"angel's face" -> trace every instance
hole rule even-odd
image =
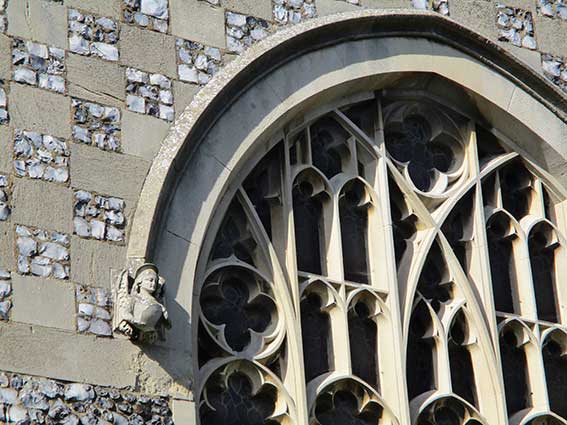
[[[157,273],[153,270],[149,269],[142,272],[138,277],[140,283],[140,287],[146,291],[153,294],[156,290],[158,282],[158,277]]]

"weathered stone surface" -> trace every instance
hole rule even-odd
[[[456,2],[451,2],[451,17],[457,20],[467,26],[473,28],[486,37],[493,39],[493,40],[497,38],[497,28],[495,24],[495,11],[493,7],[486,7],[487,3],[483,0],[461,0]]]
[[[91,147],[74,144],[71,148],[71,183],[73,187],[124,198],[128,208],[136,204],[138,195],[149,167],[148,161],[129,155],[106,152]]]
[[[343,1],[329,0],[317,0],[316,4],[317,6],[317,12],[318,16],[324,16],[342,12],[352,11],[355,10],[361,9],[355,5],[347,3]]]
[[[249,15],[261,18],[267,20],[272,20],[272,0],[224,0],[222,4],[226,9],[240,13]]]
[[[20,0],[8,2],[7,14],[9,22],[8,34],[44,43],[61,48],[67,48],[67,10],[63,5],[53,2],[47,2],[40,0]]]
[[[72,200],[73,192],[69,188],[45,182],[31,180],[25,178],[15,180],[13,190],[12,197],[14,205],[18,204],[18,208],[14,208],[12,212],[12,218],[15,223],[34,226],[49,230],[53,230],[68,233],[72,233]]]
[[[0,173],[6,173],[10,172],[12,168],[11,161],[12,157],[11,136],[11,131],[9,127],[5,126],[0,126]]]
[[[76,97],[112,106],[121,107],[125,97],[124,88],[125,84],[124,69],[116,63],[105,61],[99,58],[87,57],[70,53],[66,59],[67,69],[68,91],[70,96]]]
[[[167,134],[170,125],[165,121],[131,112],[126,111],[123,113],[122,130],[122,146],[125,153],[143,158],[150,162],[158,152],[162,142]],[[174,82],[174,86],[179,83]]]
[[[15,270],[16,266],[15,252],[14,247],[14,232],[13,227],[11,220],[4,222],[0,222],[0,269],[9,270]]]
[[[98,0],[64,0],[65,4],[70,7],[81,9],[93,13],[104,16],[115,18],[119,18],[121,13],[121,0],[106,0],[102,1]]]
[[[7,80],[11,78],[11,42],[10,38],[5,35],[0,33],[0,79],[4,79]]]
[[[190,0],[170,0],[170,16],[171,32],[176,36],[190,40],[200,42],[218,47],[225,47],[226,42],[224,25],[225,23],[224,9],[212,7],[202,2]]]
[[[119,270],[125,267],[126,263],[126,247],[107,243],[102,243],[95,240],[88,240],[82,239],[74,235],[71,239],[71,280],[78,283],[95,287],[100,287],[109,289],[112,287],[111,274],[112,269]]]
[[[538,15],[535,16],[536,35],[539,49],[543,52],[547,53],[558,54],[562,56],[567,56],[567,21],[560,19],[551,19]]]
[[[75,330],[75,297],[73,284],[56,280],[46,279],[35,277],[26,277],[15,274],[12,278],[13,286],[13,301],[14,305],[12,308],[11,317],[13,321],[50,327],[69,330]]]
[[[193,98],[198,91],[199,87],[195,85],[181,82],[179,81],[173,81],[173,90],[175,99],[176,109],[176,118],[180,116],[188,105],[190,104]]]
[[[146,71],[163,74],[169,77],[176,77],[176,64],[175,39],[171,36],[126,25],[122,27],[120,38],[121,54],[121,63]]]
[[[53,93],[40,89],[17,84],[10,85],[9,102],[9,109],[11,118],[11,122],[14,127],[37,131],[58,137],[69,138],[71,134],[70,114],[71,108],[71,102],[69,97]]]

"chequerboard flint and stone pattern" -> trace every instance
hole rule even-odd
[[[114,151],[120,151],[121,147],[120,139],[121,129],[121,113],[119,108],[107,106],[74,98],[72,99],[73,115],[73,138],[74,142],[95,146],[103,150]]]
[[[12,302],[11,297],[12,292],[11,275],[9,271],[0,268],[0,320],[8,320],[10,311],[12,306]]]
[[[566,93],[567,93],[567,58],[558,55],[546,54],[542,54],[542,65],[543,71],[545,76]]]
[[[21,424],[33,424],[100,425],[104,424],[127,425],[173,425],[172,414],[166,398],[149,396],[128,391],[73,382],[66,382],[11,373],[0,373],[0,423]]]
[[[122,15],[125,22],[145,28],[164,33],[167,33],[169,24],[168,0],[123,0],[123,10]]]
[[[317,15],[315,0],[273,0],[273,12],[274,20],[280,24],[285,24],[292,23],[290,24],[298,23],[306,19],[312,18]]]
[[[4,174],[0,174],[0,221],[6,221],[9,217],[11,212],[10,203],[10,194],[8,180],[8,176]]]
[[[64,139],[31,131],[25,131],[17,128],[14,132],[13,154],[14,158],[13,164],[15,175],[22,177],[29,177],[35,179],[41,179],[49,182],[66,183],[69,178],[69,151],[68,146]]]
[[[101,336],[112,336],[112,299],[111,292],[104,288],[95,288],[76,284],[75,289],[77,312],[77,331],[80,333],[89,333]]]
[[[125,238],[125,234],[126,220],[124,211],[125,207],[125,201],[119,198],[99,195],[83,190],[77,190],[74,195],[74,233],[83,238],[89,238],[114,242],[123,242]]]
[[[19,274],[26,275],[33,275],[43,277],[52,277],[58,279],[68,279],[70,270],[70,240],[69,236],[63,233],[25,226],[21,225],[17,225],[15,230],[18,255],[17,266]]]
[[[506,6],[502,4],[497,4],[497,19],[498,37],[500,41],[509,42],[515,46],[535,50],[537,47],[534,30],[532,13],[525,10]]]
[[[66,84],[64,76],[65,70],[65,50],[26,40],[26,41],[15,37],[12,41],[12,53],[13,75],[14,81],[42,88],[60,93],[64,93],[66,89]]]
[[[176,44],[178,63],[178,76],[180,80],[199,85],[206,85],[210,80],[218,71],[223,64],[223,56],[221,50],[218,48],[187,40],[177,39]]]
[[[88,56],[96,56],[109,61],[117,61],[119,58],[119,51],[117,45],[119,38],[119,31],[118,24],[110,18],[106,17],[101,17],[91,14],[84,14],[79,11],[71,8],[68,15],[69,27],[69,47],[71,52]]]
[[[133,68],[126,68],[126,75],[127,84],[126,89],[126,103],[129,110],[135,112],[160,118],[167,121],[173,121],[174,117],[174,103],[171,79],[161,74],[149,73]]]
[[[228,11],[225,16],[226,22],[226,42],[228,51],[239,54],[256,42],[265,38],[269,35],[269,23],[262,19]]]
[[[567,20],[567,1],[563,0],[537,0],[537,7],[540,13],[545,16],[553,18],[557,17],[564,20]]]

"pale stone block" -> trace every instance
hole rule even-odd
[[[150,164],[148,161],[130,155],[107,152],[92,147],[75,144],[71,144],[71,185],[76,188],[97,192],[104,195],[115,196],[125,199],[127,208],[135,205]]]
[[[95,287],[103,287],[108,289],[112,289],[111,274],[111,270],[122,270],[126,265],[126,253],[127,247],[99,241],[82,239],[74,235],[71,239],[71,280],[78,283]]]
[[[122,119],[122,146],[125,153],[140,157],[150,161],[155,157],[170,127],[168,123],[164,121],[150,116],[124,111]]]
[[[12,196],[12,204],[15,206],[12,211],[12,219],[14,223],[37,227],[48,230],[52,230],[67,233],[72,232],[73,210],[72,212],[73,193],[71,189],[56,184],[25,178],[18,178],[14,180]]]
[[[182,400],[174,399],[172,404],[172,408],[173,418],[174,423],[185,424],[193,424],[197,423],[196,414],[196,406],[194,401]]]
[[[136,382],[136,370],[132,368],[133,361],[140,349],[127,340],[99,338],[94,336],[76,335],[54,329],[15,323],[5,324],[0,323],[0,337],[3,341],[0,345],[0,370],[43,376],[75,382],[88,382],[95,385],[103,385],[117,387],[135,386]],[[21,282],[14,282],[14,290],[17,285]],[[74,313],[70,317],[74,320]],[[62,285],[58,280],[57,285]],[[55,305],[54,312],[58,309]]]
[[[177,81],[173,81],[173,88],[175,103],[176,111],[176,118],[180,116],[188,105],[189,105],[199,90],[199,86],[194,85]]]
[[[2,173],[6,174],[12,171],[12,144],[11,129],[6,126],[0,126],[0,174]]]
[[[8,221],[0,222],[0,268],[7,270],[12,271],[16,270],[16,263],[14,243],[13,238],[14,234],[13,225],[9,218]]]
[[[322,16],[331,15],[336,13],[352,11],[356,10],[360,10],[360,7],[352,4],[347,3],[343,1],[333,0],[317,0],[316,4],[318,16]]]
[[[44,90],[18,84],[11,84],[9,96],[9,110],[11,119],[11,123],[14,128],[19,128],[36,131],[57,137],[70,138],[71,134],[71,105],[70,98]]]
[[[409,8],[409,0],[360,0],[360,6],[367,8],[377,8],[381,9],[386,8]]]
[[[175,38],[171,36],[153,31],[126,25],[122,25],[120,40],[121,52],[121,62],[126,65],[141,69],[141,70],[156,73],[160,73],[170,77],[177,77],[177,72]]]
[[[538,50],[547,53],[558,54],[562,56],[567,56],[567,22],[559,18],[551,19],[543,16],[535,15],[534,17],[535,35],[536,37]]]
[[[0,34],[0,79],[8,80],[12,78],[11,71],[11,39],[4,34]]]
[[[66,61],[68,85],[68,92],[70,96],[76,97],[112,106],[121,107],[125,96],[125,76],[124,69],[119,64],[92,57],[87,57],[80,55],[69,53]]]
[[[105,1],[97,0],[65,0],[65,5],[71,8],[75,8],[90,12],[96,14],[117,19],[119,19],[121,14],[121,0],[103,0]]]
[[[170,0],[170,21],[171,31],[173,35],[186,39],[203,43],[209,45],[224,48],[226,45],[225,28],[225,17],[223,8],[214,8],[204,2],[192,0]]]
[[[264,19],[269,21],[273,20],[272,19],[273,8],[271,0],[224,0],[222,4],[226,9],[232,11],[247,15],[249,15]]]
[[[8,34],[32,40],[61,48],[66,48],[67,44],[67,10],[65,6],[57,3],[38,0],[19,0],[8,2],[7,12],[8,22]]]
[[[510,43],[498,42],[499,45],[507,50],[511,53],[518,59],[523,62],[537,72],[543,74],[543,70],[541,62],[541,52],[515,46]]]
[[[73,283],[56,280],[24,276],[13,274],[12,278],[13,286],[13,304],[11,316],[12,321],[75,331],[75,292]]]
[[[449,3],[451,18],[472,29],[484,36],[495,41],[498,37],[496,22],[496,10],[495,6],[488,3],[484,0],[463,0]]]

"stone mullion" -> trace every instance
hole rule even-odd
[[[381,216],[382,227],[375,230],[380,232],[384,246],[383,256],[374,256],[370,259],[375,262],[375,270],[384,270],[385,280],[388,284],[388,297],[386,302],[390,312],[390,325],[393,349],[388,352],[380,350],[379,362],[382,396],[386,402],[396,412],[400,425],[407,425],[411,424],[405,365],[405,348],[403,344],[403,339],[402,311],[400,307],[399,287],[395,257],[393,230],[391,214],[388,178],[388,166],[386,162],[386,153],[381,100],[378,96],[377,103],[377,115],[374,138],[377,149],[381,156],[377,160],[377,175],[374,188],[379,197],[380,203],[378,212]]]
[[[274,248],[268,237],[252,204],[245,191],[241,188],[237,195],[251,224],[251,229],[272,268],[274,283],[274,294],[284,316],[289,354],[288,372],[284,384],[292,395],[296,405],[297,419],[297,424],[308,423],[307,394],[305,380],[301,331],[301,321],[294,307],[293,296],[281,265]]]
[[[469,135],[468,155],[471,173],[475,183],[474,208],[473,225],[474,229],[473,236],[473,250],[471,260],[471,264],[469,272],[481,298],[485,314],[485,318],[488,324],[492,339],[494,349],[496,350],[499,358],[498,333],[490,270],[490,263],[486,230],[486,219],[484,209],[484,204],[477,146],[477,136],[474,122],[469,122],[467,128]]]
[[[504,389],[503,373],[499,342],[498,327],[492,286],[492,282],[486,225],[486,218],[484,208],[484,202],[482,190],[482,182],[478,155],[477,136],[474,122],[469,122],[468,129],[470,133],[469,150],[471,161],[471,171],[475,180],[475,202],[474,213],[473,254],[471,260],[470,274],[476,284],[482,286],[478,290],[483,306],[484,317],[488,325],[495,357],[497,361],[496,367],[499,372],[497,378],[499,387]],[[497,412],[493,412],[493,416],[498,418],[502,424],[507,424],[506,400],[504,396]],[[484,390],[480,381],[477,390],[481,400]],[[497,191],[501,205],[501,197],[500,190]]]

